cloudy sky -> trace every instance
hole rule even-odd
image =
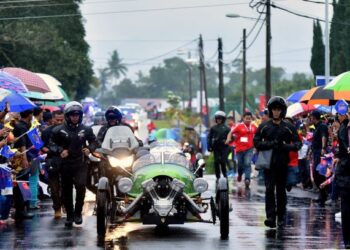
[[[197,41],[190,43],[202,33],[204,41],[205,57],[214,63],[218,37],[223,38],[224,51],[229,52],[241,41],[243,27],[250,31],[256,20],[241,18],[228,18],[224,16],[229,13],[256,18],[260,15],[256,10],[249,7],[250,0],[117,0],[85,0],[82,9],[87,35],[86,39],[91,46],[90,55],[96,69],[105,67],[111,52],[116,49],[125,63],[130,63],[128,77],[135,78],[135,72],[141,70],[145,72],[152,66],[160,64],[164,58],[177,55],[187,58],[182,52],[192,51],[192,55],[196,58]],[[311,73],[309,63],[311,54],[312,38],[312,20],[292,15],[281,10],[272,8],[272,66],[282,66],[288,73],[299,72]],[[325,5],[310,3],[301,0],[274,0],[275,4],[286,9],[322,19],[325,15]],[[265,25],[247,53],[248,67],[257,68],[263,68],[265,64]],[[238,56],[239,49],[230,54],[224,54],[224,62],[230,62]],[[247,40],[248,45],[253,41],[260,27],[260,21]],[[148,59],[157,57],[170,51],[174,51],[165,56],[154,60],[144,61]],[[330,18],[332,14],[332,7],[330,6]],[[187,44],[180,50],[175,49]]]

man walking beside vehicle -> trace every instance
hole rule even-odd
[[[82,210],[84,202],[86,188],[87,168],[84,158],[97,148],[96,138],[91,128],[82,124],[83,112],[83,108],[80,103],[73,101],[66,104],[64,111],[65,123],[54,128],[52,138],[54,143],[63,149],[60,152],[61,164],[60,169],[62,181],[62,195],[63,201],[67,214],[67,218],[65,224],[66,227],[72,227],[73,221],[78,225],[82,224]],[[75,186],[76,192],[76,202],[74,207],[73,205],[73,185]],[[89,146],[86,145],[88,141]]]
[[[225,124],[226,116],[225,112],[221,111],[217,111],[215,114],[215,119],[216,125],[210,128],[208,136],[208,150],[214,153],[214,163],[216,178],[220,180],[221,172],[226,179],[227,173],[226,167],[227,159],[229,152],[229,147],[226,143],[227,136],[230,130]]]
[[[258,128],[254,138],[254,144],[258,151],[263,151],[272,150],[272,152],[269,166],[264,170],[265,178],[266,195],[265,196],[265,204],[266,216],[265,225],[271,228],[276,228],[276,215],[278,220],[278,226],[283,226],[285,218],[287,198],[286,193],[286,186],[289,156],[289,151],[297,151],[300,149],[301,145],[296,129],[290,124],[284,121],[287,109],[286,101],[282,97],[276,96],[270,99],[267,106],[271,120],[261,124]],[[276,197],[277,199],[277,207],[276,204]]]
[[[42,139],[44,143],[44,147],[42,149],[43,152],[47,153],[46,164],[46,168],[48,172],[48,177],[49,184],[51,191],[51,196],[53,201],[54,217],[57,219],[61,217],[61,207],[62,203],[61,196],[61,185],[59,169],[61,160],[60,155],[59,155],[62,150],[57,145],[53,143],[51,137],[53,129],[59,125],[63,124],[64,120],[64,116],[62,110],[57,110],[52,113],[52,122],[53,124],[45,129],[42,134]]]

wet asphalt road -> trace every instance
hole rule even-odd
[[[333,249],[343,248],[340,223],[335,220],[335,212],[339,212],[339,207],[332,208],[330,207],[322,208],[310,200],[317,195],[296,188],[291,192],[288,202],[287,224],[285,228],[275,230],[267,229],[263,224],[265,217],[263,187],[254,185],[249,193],[239,185],[234,184],[231,200],[233,210],[230,215],[230,236],[228,240],[220,240],[219,225],[192,223],[179,226],[170,226],[168,231],[157,231],[154,226],[146,226],[136,223],[127,223],[110,230],[104,242],[98,242],[96,235],[96,217],[92,215],[94,196],[88,195],[84,210],[84,220],[83,227],[75,227],[71,229],[64,229],[64,218],[56,221],[52,218],[51,201],[44,201],[40,210],[36,212],[35,219],[25,221],[19,226],[13,225],[0,226],[0,249],[91,249],[203,249]],[[213,182],[213,177],[209,176],[210,182]],[[210,191],[206,194],[211,195]]]

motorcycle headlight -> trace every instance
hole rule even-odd
[[[121,178],[118,182],[118,190],[122,193],[127,193],[131,190],[133,183],[131,179],[126,177]]]
[[[202,193],[208,190],[208,182],[203,178],[196,178],[193,183],[194,188],[196,192],[201,193]]]
[[[108,159],[111,166],[115,168],[116,167],[120,167],[125,168],[130,167],[133,163],[134,159],[133,155],[131,155],[127,157],[122,158],[124,159],[120,159],[110,156],[108,156]]]

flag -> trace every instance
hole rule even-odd
[[[48,185],[43,182],[39,181],[39,186],[40,186],[42,190],[44,195],[49,196],[50,196],[50,193],[48,191]]]
[[[16,153],[16,150],[11,149],[8,145],[4,145],[1,149],[0,151],[0,155],[8,159],[13,157]]]
[[[0,165],[0,185],[1,195],[12,195],[13,193],[13,186],[11,173],[11,169],[5,165]]]
[[[17,184],[20,190],[24,201],[28,201],[31,200],[31,191],[27,181],[17,181]]]
[[[27,135],[33,145],[36,149],[40,149],[42,148],[44,144],[40,137],[37,129],[35,128],[31,129],[31,130],[27,132]]]

